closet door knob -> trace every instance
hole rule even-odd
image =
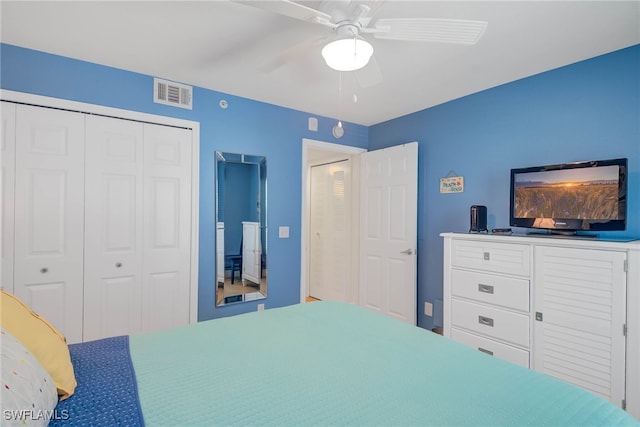
[[[48,272],[48,268],[43,267],[43,268],[40,269],[40,272],[43,273],[43,274]]]
[[[118,262],[114,265],[118,268],[122,267],[122,263],[120,262]]]

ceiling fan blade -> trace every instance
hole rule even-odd
[[[297,43],[283,51],[276,56],[261,63],[258,67],[260,70],[267,73],[272,72],[281,67],[287,63],[294,61],[298,58],[307,53],[314,47],[318,46],[327,40],[327,36],[318,37],[305,40],[301,42]]]
[[[358,70],[355,70],[354,73],[360,87],[364,89],[374,86],[382,82],[383,78],[382,73],[375,59],[375,56],[372,56],[366,66]]]
[[[375,38],[382,39],[408,41],[418,41],[448,43],[471,45],[476,44],[482,36],[487,28],[488,22],[484,21],[475,20],[420,18],[391,18],[377,20],[373,28],[362,31],[372,33]]]
[[[281,15],[308,22],[319,24],[333,28],[336,26],[331,21],[331,16],[323,12],[289,0],[231,0],[235,2],[268,11]]]

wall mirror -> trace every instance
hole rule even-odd
[[[267,163],[264,156],[220,152],[216,152],[216,306],[255,300],[266,298],[267,294]]]

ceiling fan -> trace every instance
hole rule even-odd
[[[334,33],[333,37],[317,37],[297,43],[279,55],[262,69],[268,72],[277,68],[313,47],[330,40],[322,49],[322,56],[329,67],[338,71],[356,71],[356,79],[362,88],[366,88],[382,82],[382,75],[375,60],[371,61],[374,48],[362,35],[366,35],[378,39],[401,41],[451,43],[469,45],[477,43],[484,33],[488,25],[487,21],[454,19],[424,18],[386,18],[374,19],[374,14],[385,0],[327,0],[320,3],[319,9],[315,9],[304,4],[286,0],[232,0],[232,1],[299,20],[330,28]],[[334,137],[341,138],[345,133],[338,113],[338,121],[332,130]],[[341,100],[342,82],[340,73],[339,94]]]
[[[447,43],[470,45],[477,43],[484,33],[488,25],[487,21],[454,19],[428,18],[386,18],[374,19],[375,13],[384,0],[333,0],[320,2],[320,10],[288,0],[233,0],[234,2],[243,4],[313,24],[325,26],[333,30],[334,36],[322,49],[322,54],[328,66],[337,71],[353,71],[361,69],[367,65],[373,53],[373,47],[362,35],[366,35],[377,39]],[[303,41],[284,52],[271,64],[271,69],[275,69],[312,46],[324,42],[327,38],[323,37]],[[381,76],[379,70],[373,70],[374,78],[369,78],[367,86],[374,85]],[[374,60],[369,68],[377,68]]]

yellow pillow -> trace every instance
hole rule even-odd
[[[55,382],[60,400],[65,399],[73,394],[77,384],[67,344],[65,338],[55,327],[32,311],[25,303],[13,295],[3,290],[1,294],[0,303],[1,310],[0,317],[0,325],[20,341],[38,360]]]

